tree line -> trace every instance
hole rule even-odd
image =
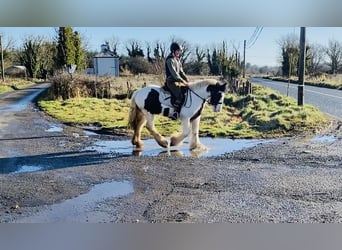
[[[342,73],[342,42],[335,39],[330,39],[327,46],[323,46],[319,44],[311,43],[307,43],[306,47],[305,70],[307,75],[316,75],[321,73],[325,73],[334,74]],[[299,40],[298,36],[294,35],[288,35],[282,38],[277,42],[280,46],[281,50],[281,67],[283,76],[297,76],[299,68],[299,59],[300,55]]]
[[[80,34],[71,27],[60,27],[56,29],[56,38],[52,41],[48,41],[40,37],[26,37],[20,49],[14,49],[8,42],[7,46],[3,46],[3,57],[6,65],[22,65],[26,67],[28,76],[34,78],[44,78],[48,74],[53,74],[56,70],[60,70],[72,65],[76,65],[78,71],[93,67],[93,58],[96,52],[87,50],[85,47]],[[239,50],[234,46],[230,49],[225,41],[211,49],[205,49],[197,45],[193,46],[186,41],[179,39],[173,39],[181,44],[183,48],[182,62],[185,70],[188,74],[201,75],[222,75],[229,78],[237,77],[242,71],[243,63]],[[164,61],[169,51],[169,43],[162,42],[146,43],[145,50],[139,41],[133,40],[127,42],[125,47],[127,51],[127,55],[118,55],[118,46],[119,42],[117,38],[113,37],[112,41],[103,41],[107,42],[112,52],[120,58],[120,71],[126,70],[134,74],[143,73],[161,74],[164,70]],[[316,44],[308,44],[306,47],[306,74],[317,74],[321,72],[325,72],[335,74],[342,72],[342,43],[336,40],[330,40],[327,47]],[[290,76],[297,75],[298,71],[299,55],[299,38],[293,35],[289,35],[280,39],[278,43],[280,46],[280,67],[277,73],[286,76]],[[255,73],[268,73],[269,67],[255,67],[247,63],[246,72]]]
[[[80,35],[76,32],[73,31],[71,27],[61,27],[56,31],[57,35],[57,39],[54,41],[48,41],[41,37],[28,36],[24,40],[22,46],[17,49],[11,47],[11,41],[8,42],[7,46],[3,46],[3,52],[4,64],[8,66],[15,65],[20,65],[25,66],[29,77],[34,78],[44,78],[48,73],[52,74],[54,70],[62,69],[69,65],[75,64],[81,70],[85,68],[87,62],[85,57],[86,53],[82,46],[82,41]]]

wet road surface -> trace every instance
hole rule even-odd
[[[294,138],[285,138],[265,143],[257,143],[250,147],[215,156],[193,157],[189,155],[185,148],[180,148],[185,157],[178,154],[159,154],[164,150],[152,145],[148,150],[152,155],[136,157],[124,155],[129,153],[126,138],[89,134],[81,129],[62,125],[37,110],[33,104],[28,103],[26,107],[17,111],[11,111],[16,98],[14,94],[7,95],[9,100],[1,98],[0,129],[0,189],[0,222],[109,222],[113,223],[126,222],[198,222],[202,223],[223,222],[342,222],[342,124],[333,122],[326,131],[314,136],[301,136]],[[128,151],[121,152],[113,145],[113,141],[118,141],[118,145]],[[39,85],[34,88],[44,87]]]

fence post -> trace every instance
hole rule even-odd
[[[109,79],[108,88],[108,98],[111,99],[112,98],[111,91],[111,82]]]
[[[252,83],[247,80],[247,94],[251,94],[252,92]]]

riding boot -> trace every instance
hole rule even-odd
[[[170,118],[174,120],[177,120],[179,117],[179,115],[181,107],[181,102],[178,100],[177,99],[174,105],[174,111],[171,117]]]

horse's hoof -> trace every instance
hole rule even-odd
[[[144,144],[142,141],[139,141],[134,144],[136,147],[136,149],[140,149],[141,150],[143,148]]]
[[[167,140],[163,140],[163,141],[157,143],[162,147],[165,148],[168,148],[168,141]]]
[[[170,144],[170,146],[180,146],[182,143],[182,141],[180,141],[176,138],[175,137],[171,137]]]
[[[138,149],[136,149],[132,151],[132,155],[135,156],[141,156],[142,154],[142,150]]]
[[[191,146],[190,149],[192,151],[197,151],[201,152],[199,151],[205,151],[209,149],[204,145],[202,144],[198,144],[195,146]]]

